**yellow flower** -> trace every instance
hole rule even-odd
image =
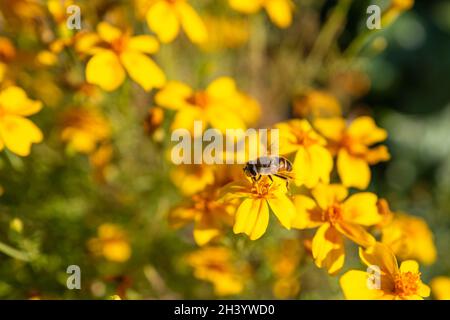
[[[339,101],[332,95],[325,91],[316,90],[312,90],[294,100],[294,104],[293,111],[294,115],[300,118],[305,118],[310,117],[314,118],[325,117],[335,117],[341,115],[341,107]]]
[[[188,202],[174,208],[169,215],[169,221],[172,227],[180,227],[190,222],[194,222],[194,227],[193,234],[195,242],[201,247],[220,236],[224,233],[224,227],[233,225],[233,216],[235,209],[235,205],[228,202],[218,202],[218,188],[210,187],[205,190],[193,195]]]
[[[370,165],[389,160],[390,156],[387,148],[383,145],[372,148],[369,147],[387,139],[387,132],[383,129],[377,127],[373,119],[366,116],[355,118],[348,126],[343,118],[317,119],[313,125],[329,140],[329,147],[333,154],[337,154],[337,168],[342,184],[348,187],[355,187],[361,189],[367,189],[371,179]]]
[[[392,222],[383,228],[382,229],[382,237],[381,242],[389,246],[398,257],[403,260],[408,259],[415,259],[424,264],[429,265],[435,262],[437,254],[433,239],[433,235],[426,222],[421,218],[408,215],[404,213],[396,213]]]
[[[202,48],[206,51],[210,51],[213,52],[229,48],[237,48],[248,42],[250,33],[248,20],[240,19],[232,19],[227,17],[213,16],[209,16],[205,18],[206,27],[209,31],[208,41],[202,44]]]
[[[372,287],[367,284],[375,284],[377,281],[370,281],[369,276],[377,278],[377,276],[364,271],[355,270],[351,270],[345,273],[340,279],[340,284],[346,299],[355,300],[376,300],[380,299],[387,300],[420,300],[430,295],[430,288],[421,281],[418,262],[411,260],[403,261],[399,269],[395,254],[387,247],[377,242],[375,245],[365,250],[360,249],[360,259],[368,266],[377,266],[380,270],[380,289]]]
[[[235,234],[244,233],[248,235],[252,241],[261,237],[265,232],[268,226],[269,220],[269,207],[284,227],[290,230],[292,218],[295,216],[295,208],[293,204],[286,194],[287,190],[285,181],[274,177],[272,182],[267,176],[263,176],[259,181],[252,183],[248,180],[244,180],[232,183],[224,187],[224,199],[229,199],[242,198],[244,199],[237,209],[235,219],[233,230]]]
[[[229,5],[235,10],[247,14],[253,14],[259,11],[263,8],[266,10],[269,17],[274,24],[281,28],[286,28],[290,26],[292,22],[292,18],[294,5],[291,0],[244,0],[246,1],[238,0],[229,0]]]
[[[7,69],[7,67],[10,62],[10,61],[14,59],[16,55],[16,51],[14,46],[13,44],[8,38],[4,37],[0,37],[0,82],[2,82],[5,77]]]
[[[312,190],[312,194],[315,200],[303,195],[298,195],[294,197],[294,203],[298,213],[291,223],[293,228],[303,229],[319,227],[312,241],[312,252],[316,265],[321,268],[324,267],[331,274],[337,273],[343,266],[345,257],[344,242],[343,236],[364,247],[372,245],[375,241],[374,237],[367,232],[365,227],[372,226],[378,223],[381,218],[377,209],[377,196],[372,193],[366,192],[354,194],[347,198],[348,192],[346,188],[338,184],[326,185],[321,184]]]
[[[131,254],[131,248],[125,233],[120,226],[110,223],[106,223],[99,226],[97,233],[99,237],[89,240],[88,245],[89,249],[96,255],[101,255],[108,260],[115,262],[125,262],[130,258]]]
[[[450,278],[448,277],[441,276],[432,279],[430,285],[431,283],[432,292],[434,297],[438,300],[450,300]]]
[[[222,247],[205,247],[189,254],[186,259],[187,263],[194,268],[194,275],[196,278],[210,282],[214,285],[215,294],[219,296],[232,295],[239,294],[244,288],[244,284],[246,267],[239,267],[233,260],[234,257],[232,252],[228,248]]]
[[[130,32],[124,32],[105,22],[101,22],[97,27],[97,39],[93,38],[89,38],[90,43],[83,49],[94,55],[89,61],[86,68],[86,78],[88,83],[99,85],[104,91],[112,91],[118,88],[122,84],[125,79],[125,70],[131,78],[141,86],[144,90],[148,91],[155,87],[159,88],[163,86],[166,80],[163,72],[155,63],[152,59],[145,55],[154,53],[158,51],[159,45],[156,39],[150,35],[130,36]],[[87,41],[86,36],[83,40]]]
[[[183,83],[174,81],[170,82],[161,90],[155,96],[156,101],[159,106],[178,111],[172,125],[172,129],[184,128],[193,131],[193,125],[196,120],[203,121],[204,130],[209,125],[212,127],[224,132],[228,129],[246,128],[248,124],[255,122],[259,115],[260,109],[258,103],[253,99],[238,91],[234,80],[227,77],[221,77],[212,82],[204,91],[199,91],[195,92],[187,85]]]
[[[42,107],[42,102],[30,100],[23,89],[15,86],[10,86],[0,92],[0,151],[6,147],[12,152],[20,156],[29,156],[32,143],[40,143],[43,139],[42,131],[31,121],[24,117],[32,115],[40,111]]]
[[[381,24],[383,27],[387,27],[387,26],[395,21],[398,17],[401,14],[405,11],[410,10],[414,5],[414,0],[392,0],[390,5],[388,9],[382,14]]]
[[[277,243],[275,247],[270,249],[268,256],[270,265],[276,279],[272,289],[274,296],[279,299],[286,299],[294,297],[300,292],[299,265],[302,255],[300,241],[297,239],[286,239],[281,242],[281,244]]]
[[[206,41],[208,37],[208,33],[203,21],[192,6],[185,0],[150,0],[151,2],[148,10],[146,16],[148,27],[157,35],[161,42],[166,43],[172,42],[178,35],[181,26],[188,37],[193,43],[202,43]]]
[[[204,189],[209,185],[212,185],[214,182],[214,167],[211,165],[202,165],[188,164],[186,165],[179,165],[171,172],[170,177],[173,182],[180,190],[184,195],[192,195]]]
[[[61,136],[62,141],[67,142],[69,150],[73,150],[80,153],[90,154],[95,151],[96,148],[99,143],[109,138],[111,133],[109,124],[105,118],[100,113],[95,110],[86,108],[72,108],[63,114],[61,123],[62,127]]]
[[[279,150],[280,154],[288,154],[296,152],[295,159],[293,165],[295,176],[295,181],[297,185],[304,185],[310,189],[320,182],[328,183],[333,164],[332,156],[325,147],[326,143],[325,139],[315,132],[307,120],[295,120],[276,124],[275,128],[279,129]]]

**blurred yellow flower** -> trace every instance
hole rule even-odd
[[[184,195],[192,195],[204,189],[209,185],[213,184],[215,179],[214,174],[215,168],[211,165],[203,165],[185,164],[179,165],[171,171],[170,177],[173,182],[180,190]]]
[[[321,268],[324,267],[331,274],[336,274],[343,266],[345,258],[344,241],[343,235],[358,244],[365,247],[369,246],[375,243],[374,237],[367,232],[365,227],[372,226],[378,223],[381,219],[377,209],[377,196],[372,193],[366,192],[354,194],[347,198],[348,192],[344,186],[335,184],[327,185],[320,184],[311,191],[315,200],[303,195],[298,195],[293,198],[297,213],[292,222],[292,228],[305,229],[319,227],[312,241],[312,252],[316,265]]]
[[[16,56],[16,52],[15,48],[13,44],[8,38],[4,37],[0,37],[0,82],[2,82],[5,77],[5,76],[9,62]]]
[[[275,282],[272,288],[274,296],[278,299],[286,299],[295,297],[300,292],[299,265],[302,256],[301,247],[301,242],[297,239],[286,239],[279,243],[277,241],[275,248],[271,248],[268,253],[268,260],[275,277]]]
[[[292,202],[286,195],[287,191],[286,184],[284,180],[274,177],[272,182],[267,176],[263,176],[259,181],[252,183],[248,180],[243,180],[231,183],[223,188],[224,199],[244,199],[237,209],[233,229],[234,233],[245,233],[253,240],[259,239],[266,231],[269,221],[269,207],[284,227],[290,230],[292,218],[295,216],[295,208]]]
[[[186,258],[188,264],[194,268],[194,275],[196,278],[210,282],[214,285],[215,294],[219,296],[232,295],[238,294],[242,292],[244,288],[244,283],[246,270],[246,266],[240,268],[234,260],[233,262],[234,256],[231,250],[225,247],[205,247],[189,254]]]
[[[193,125],[196,120],[203,121],[204,130],[209,125],[212,127],[224,132],[228,129],[236,129],[240,128],[245,129],[249,123],[254,123],[259,116],[260,110],[259,104],[253,99],[238,91],[234,80],[227,77],[221,77],[212,82],[204,91],[194,91],[187,85],[183,83],[175,81],[171,81],[161,90],[156,94],[155,99],[158,105],[165,108],[177,111],[172,127],[173,129],[184,128],[193,132]]]
[[[231,203],[218,201],[218,188],[210,187],[205,190],[198,193],[190,197],[189,201],[181,205],[174,208],[169,215],[169,222],[172,227],[181,227],[190,222],[194,222],[194,227],[193,234],[195,242],[200,246],[204,245],[215,239],[224,233],[224,228],[227,226],[231,227],[233,225],[234,213],[236,206]]]
[[[377,299],[390,300],[420,300],[430,295],[430,288],[421,281],[418,262],[411,260],[403,261],[399,269],[395,254],[387,247],[377,242],[375,245],[365,250],[360,249],[360,259],[368,266],[377,266],[381,270],[380,279],[380,288],[372,288],[368,286],[369,278],[370,274],[368,272],[356,270],[351,270],[345,273],[340,279],[340,284],[346,299],[353,300],[373,300]]]
[[[266,10],[269,17],[274,24],[281,28],[287,28],[292,24],[292,20],[294,5],[291,0],[228,0],[229,4],[235,10],[247,14],[253,14],[259,11],[263,8]]]
[[[377,127],[373,119],[367,116],[357,117],[348,126],[344,118],[329,118],[318,119],[314,122],[314,126],[330,141],[328,147],[333,154],[337,155],[337,168],[342,184],[348,187],[353,187],[361,189],[366,189],[370,183],[371,177],[370,165],[376,164],[381,161],[386,161],[391,158],[386,146],[383,145],[370,148],[374,144],[384,141],[387,137],[387,133],[384,129]]]
[[[61,139],[68,144],[69,150],[87,154],[93,153],[99,143],[109,138],[111,134],[110,126],[106,119],[97,111],[93,109],[82,107],[78,108],[72,108],[63,114],[61,122],[62,129],[61,130]]]
[[[109,143],[104,143],[98,147],[95,151],[89,154],[89,161],[91,165],[94,169],[94,178],[97,182],[102,183],[106,182],[111,175],[110,175],[112,167],[110,163],[113,156],[113,146]]]
[[[433,295],[437,300],[450,300],[450,277],[440,276],[432,279],[430,283]]]
[[[31,121],[24,117],[32,115],[40,111],[43,104],[39,101],[35,101],[28,98],[24,90],[15,86],[10,86],[0,92],[0,152],[6,146],[10,151],[20,156],[29,156],[32,143],[40,143],[43,139],[42,131]]]
[[[396,255],[398,257],[402,260],[409,259],[414,259],[426,265],[429,265],[435,262],[437,254],[433,239],[433,235],[424,219],[405,214],[406,213],[396,213],[391,223],[382,228],[382,236],[381,241],[390,247]]]
[[[93,253],[97,255],[101,255],[108,260],[115,262],[125,262],[130,258],[131,254],[131,248],[128,241],[127,237],[125,233],[119,225],[108,223],[100,225],[97,231],[98,237],[88,240],[88,247]]]
[[[414,5],[414,0],[392,0],[390,5],[386,11],[382,14],[381,24],[383,27],[387,27],[387,26],[395,21],[398,17],[401,14],[405,11],[410,10]]]
[[[341,115],[341,107],[339,102],[334,96],[329,93],[325,91],[317,90],[311,90],[305,94],[295,98],[294,103],[293,112],[296,117],[302,118],[306,118],[310,117],[314,118],[325,117],[335,117]]]
[[[209,32],[208,40],[202,44],[202,48],[206,51],[217,51],[229,48],[237,48],[247,43],[250,35],[250,30],[248,21],[243,19],[239,19],[217,16],[208,16],[204,19],[206,27]]]
[[[131,36],[129,31],[123,32],[115,27],[105,22],[100,22],[97,27],[97,38],[91,36],[83,39],[84,45],[78,44],[88,53],[93,54],[86,67],[86,79],[88,83],[96,84],[106,91],[112,91],[118,88],[122,84],[125,79],[125,70],[131,78],[141,86],[144,90],[149,91],[154,87],[159,88],[165,84],[166,79],[162,70],[145,54],[151,54],[159,51],[159,44],[153,36],[147,35]]]
[[[170,43],[178,36],[181,26],[188,37],[193,43],[202,43],[206,41],[208,37],[208,33],[203,21],[193,7],[189,4],[187,0],[150,0],[150,4],[146,16],[148,27],[157,35],[161,42],[166,43]]]
[[[279,129],[279,153],[285,155],[295,152],[296,153],[293,165],[295,176],[295,183],[298,185],[304,185],[310,189],[320,182],[328,183],[333,164],[333,160],[331,154],[325,147],[326,143],[325,139],[315,132],[307,120],[300,120],[296,119],[277,124],[276,123],[275,128]]]

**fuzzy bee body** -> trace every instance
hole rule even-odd
[[[283,157],[275,156],[264,156],[256,159],[247,163],[244,168],[244,173],[254,181],[258,181],[263,176],[268,176],[272,181],[272,175],[286,180],[292,179],[292,165],[290,161]]]

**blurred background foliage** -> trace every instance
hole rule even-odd
[[[13,38],[17,51],[16,59],[7,62],[11,75],[32,97],[43,101],[45,108],[32,119],[44,132],[45,142],[34,146],[30,156],[21,158],[8,151],[0,153],[0,252],[0,298],[90,298],[103,299],[115,295],[130,299],[184,298],[215,298],[212,285],[194,278],[192,270],[186,263],[186,254],[196,249],[189,229],[173,230],[168,226],[167,213],[182,198],[169,178],[171,165],[164,157],[168,136],[157,137],[145,127],[149,107],[153,106],[153,97],[128,79],[116,92],[104,93],[94,87],[84,88],[84,62],[71,51],[62,51],[60,58],[62,63],[55,65],[36,64],[36,57],[55,35],[47,34],[59,25],[49,14],[45,1],[15,1],[2,0],[0,22],[1,35]],[[450,3],[446,1],[416,1],[414,8],[383,30],[367,34],[365,8],[374,1],[297,1],[293,24],[282,30],[273,25],[263,13],[246,17],[232,11],[224,1],[191,1],[214,30],[216,39],[203,47],[194,46],[183,36],[169,46],[164,44],[154,57],[169,79],[181,80],[195,87],[204,87],[220,75],[232,76],[241,88],[259,101],[263,110],[260,126],[265,127],[300,112],[299,101],[311,89],[326,90],[336,96],[349,116],[368,114],[374,116],[378,124],[389,132],[388,145],[393,159],[374,168],[370,190],[389,200],[392,210],[401,210],[424,218],[433,232],[438,252],[437,263],[421,269],[425,283],[437,275],[450,275],[450,93],[449,86],[450,62]],[[239,298],[269,298],[286,296],[285,281],[293,292],[286,297],[306,299],[342,299],[337,277],[328,277],[325,271],[316,268],[303,244],[311,234],[283,230],[272,226],[264,237],[255,242],[232,235],[224,240],[238,256],[237,260],[252,267]],[[72,107],[95,105],[110,123],[112,130],[111,140],[97,160],[69,149],[60,138],[62,115]],[[81,6],[83,28],[94,29],[96,23],[105,20],[134,28],[136,34],[150,33],[145,23],[135,18],[133,1],[74,1]],[[82,272],[82,290],[68,290],[66,268],[72,264],[80,265]],[[358,55],[345,50],[359,37],[365,37]],[[276,272],[284,262],[294,270],[287,279]],[[356,246],[345,267],[359,265]],[[235,27],[217,24],[218,19],[236,19]],[[96,254],[98,247],[112,245],[111,254]],[[160,133],[169,131],[170,114],[166,114]],[[11,12],[17,3],[23,3],[28,10]],[[291,249],[284,261],[280,244]],[[375,1],[384,7],[389,1]]]

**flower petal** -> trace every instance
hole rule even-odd
[[[106,22],[100,22],[97,27],[97,32],[101,39],[109,43],[121,37],[123,35],[122,34],[121,30],[117,28]]]
[[[4,112],[16,115],[26,116],[34,114],[40,111],[42,107],[42,103],[38,101],[34,101],[28,98],[25,91],[18,87],[14,86],[10,86],[3,90],[0,94],[0,104]]]
[[[143,53],[152,54],[158,51],[159,49],[159,44],[155,37],[148,35],[141,35],[139,36],[135,36],[130,39],[127,45],[127,50],[137,51]]]
[[[341,141],[344,131],[346,127],[345,119],[338,117],[334,118],[321,118],[314,121],[314,127],[325,137],[336,142]]]
[[[339,175],[343,184],[348,187],[354,187],[360,189],[366,189],[370,183],[371,175],[370,169],[368,163],[364,159],[350,155],[345,149],[341,149],[338,154],[337,161],[337,167]]]
[[[237,94],[237,90],[235,81],[229,77],[220,77],[215,80],[208,85],[206,92],[209,98],[220,100],[224,100],[229,99]]]
[[[181,24],[186,34],[190,40],[194,43],[203,43],[207,40],[208,36],[207,30],[205,25],[203,21],[197,13],[192,7],[192,6],[187,3],[182,1],[176,4],[176,8],[181,20]]]
[[[251,240],[255,240],[261,237],[265,232],[267,228],[269,220],[269,209],[267,203],[264,199],[245,199],[242,203],[238,208],[236,214],[235,223],[233,229],[234,233],[244,233],[248,235]]]
[[[158,1],[151,6],[146,15],[146,19],[148,26],[152,31],[156,33],[161,42],[165,43],[169,43],[173,41],[178,35],[180,26],[176,12],[172,6],[168,2],[164,1]]]
[[[175,81],[171,81],[166,84],[164,88],[162,89],[156,94],[155,99],[158,105],[169,109],[178,110],[187,107],[191,107],[186,101],[187,97],[188,98],[192,95],[193,91],[189,86],[181,82]]]
[[[228,0],[230,7],[235,10],[243,13],[250,14],[256,13],[257,11],[261,9],[261,0],[244,0],[246,1],[238,0]]]
[[[336,224],[336,229],[343,234],[348,238],[358,244],[364,247],[368,247],[375,244],[376,240],[370,233],[361,226],[357,224],[345,222],[341,222]]]
[[[118,56],[111,51],[107,50],[103,50],[92,57],[89,61],[86,68],[86,79],[88,83],[95,84],[99,85],[103,90],[108,91],[112,91],[118,88],[123,82],[125,78],[125,72],[119,60]]]
[[[372,144],[386,140],[387,136],[386,130],[377,127],[374,121],[371,117],[366,116],[362,116],[357,118],[352,122],[348,128],[348,134],[354,139],[359,141],[367,146],[372,145]]]
[[[419,290],[418,292],[421,297],[429,297],[431,292],[430,288],[429,286],[422,283],[419,286]]]
[[[268,0],[265,4],[266,10],[272,22],[276,24],[279,28],[286,28],[290,26],[292,22],[292,3],[288,0]]]
[[[369,300],[380,299],[384,294],[381,289],[371,289],[368,283],[369,278],[369,274],[366,272],[358,270],[351,270],[342,275],[339,281],[342,290],[346,299],[349,300]]]
[[[342,202],[346,198],[348,194],[348,189],[343,186],[339,184],[332,184],[328,185],[324,184],[319,184],[312,190],[312,194],[320,207],[324,210],[328,208],[336,202]]]
[[[124,66],[131,78],[141,86],[146,91],[150,91],[153,87],[160,88],[165,84],[166,78],[162,70],[154,63],[152,59],[141,53],[131,51],[127,51],[121,54],[121,60]]]
[[[277,194],[275,198],[268,199],[269,206],[277,217],[280,222],[285,228],[290,229],[292,220],[295,216],[296,211],[294,206],[290,199],[286,195],[282,194]]]
[[[329,182],[330,176],[333,166],[333,159],[330,153],[326,148],[319,145],[314,145],[308,148],[308,149],[312,162],[313,173],[317,176],[318,181],[328,184]],[[307,184],[304,185],[308,186]]]
[[[31,146],[34,143],[39,143],[44,139],[41,130],[30,120],[19,116],[7,115],[2,118],[0,122],[0,136],[6,147],[14,153],[20,156],[28,156],[30,152]]]
[[[312,242],[312,251],[315,262],[318,267],[327,269],[329,274],[336,274],[343,267],[345,256],[343,240],[338,231],[328,223],[324,223],[317,231]]]
[[[292,222],[292,227],[298,229],[314,228],[321,225],[323,223],[321,215],[321,211],[314,200],[306,196],[302,195],[296,195],[294,198],[294,205],[296,210],[296,214]]]
[[[367,192],[363,192],[354,194],[345,201],[344,206],[343,217],[346,221],[359,224],[365,226],[371,226],[377,224],[381,222],[382,216],[379,214],[377,206],[378,197],[375,194]]]
[[[213,105],[208,107],[206,111],[206,120],[210,123],[212,128],[216,128],[223,133],[230,129],[245,129],[246,127],[245,123],[241,117],[237,113],[229,112],[221,105]]]
[[[364,250],[360,247],[359,254],[361,259],[367,266],[374,265],[378,266],[384,273],[391,275],[396,275],[399,271],[397,260],[394,254],[390,248],[383,244],[377,242],[372,246]]]
[[[403,261],[400,266],[400,271],[403,273],[410,272],[414,273],[418,273],[419,271],[419,264],[414,260],[405,260],[407,261]]]

